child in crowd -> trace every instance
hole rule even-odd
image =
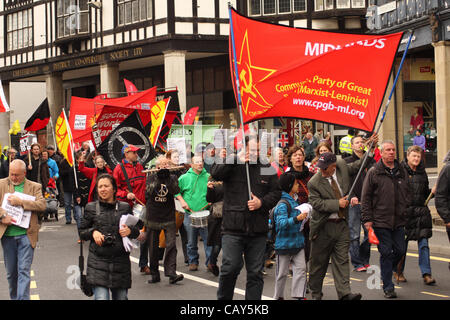
[[[293,277],[291,294],[292,298],[297,299],[304,300],[306,291],[306,269],[305,252],[304,248],[305,244],[305,240],[302,230],[301,232],[302,221],[306,219],[310,215],[312,208],[309,204],[303,204],[301,211],[295,208],[300,205],[294,198],[294,194],[298,193],[300,185],[293,174],[282,174],[279,181],[282,191],[281,199],[274,210],[274,215],[276,235],[275,245],[276,261],[276,277],[274,299],[284,300],[284,291],[286,280],[289,270],[289,265],[292,264]]]

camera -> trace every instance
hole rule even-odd
[[[112,246],[114,244],[115,240],[115,236],[113,234],[109,233],[105,235],[104,236],[104,240],[103,245],[106,246]]]

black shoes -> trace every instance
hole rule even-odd
[[[183,274],[177,274],[179,275],[171,276],[169,278],[169,282],[170,284],[174,284],[178,282],[183,280],[184,278]]]
[[[156,283],[160,282],[160,277],[158,276],[152,276],[152,279],[148,280],[149,285],[150,284],[152,283]]]
[[[384,297],[389,299],[396,298],[397,298],[397,295],[395,291],[394,290],[393,288],[392,290],[386,291],[384,291]]]
[[[207,270],[216,276],[218,276],[220,272],[219,267],[217,265],[209,264],[208,263]]]
[[[361,300],[362,296],[360,293],[354,294],[355,293],[351,293],[341,298],[340,300],[350,300],[352,301]]]

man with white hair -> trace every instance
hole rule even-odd
[[[27,169],[24,161],[17,159],[11,162],[9,170],[9,177],[0,180],[0,203],[3,203],[4,196],[8,194],[8,201],[10,206],[20,207],[25,211],[31,211],[31,216],[29,224],[26,228],[16,225],[14,220],[7,210],[0,208],[0,235],[9,288],[10,298],[13,300],[30,300],[30,278],[31,266],[35,247],[38,240],[38,232],[40,227],[38,219],[38,214],[46,209],[46,202],[42,195],[42,188],[41,184],[26,179],[26,175]],[[19,195],[14,195],[15,192],[26,194],[35,197],[34,201],[22,199]]]
[[[366,229],[373,228],[376,235],[379,240],[378,250],[380,254],[380,263],[384,294],[385,298],[395,298],[397,297],[392,280],[394,266],[397,266],[399,261],[406,253],[405,233],[406,215],[406,210],[411,200],[411,187],[408,173],[404,167],[402,167],[396,158],[396,147],[393,141],[387,140],[381,143],[381,160],[374,165],[368,172],[364,180],[362,191],[361,219]]]

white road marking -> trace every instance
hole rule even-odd
[[[422,292],[420,293],[425,294],[439,297],[446,298],[450,298],[449,296],[437,294],[429,292]]]
[[[447,258],[443,258],[434,256],[430,256],[430,259],[433,260],[445,262],[450,262],[450,259]],[[414,253],[407,253],[407,256],[416,257],[416,258],[420,256],[419,255]],[[379,250],[375,248],[371,248],[372,251],[377,251]]]
[[[219,284],[216,282],[208,280],[185,273],[179,272],[177,273],[182,274],[187,279],[201,283],[205,285],[211,286],[217,288]],[[240,288],[235,288],[234,292],[241,295],[245,296],[245,290],[239,289]],[[138,259],[134,257],[130,256],[130,260],[133,262],[137,264],[139,263],[139,259]],[[274,300],[273,298],[265,296],[262,296],[262,300]],[[164,271],[164,269],[161,265],[159,268],[160,271]]]

